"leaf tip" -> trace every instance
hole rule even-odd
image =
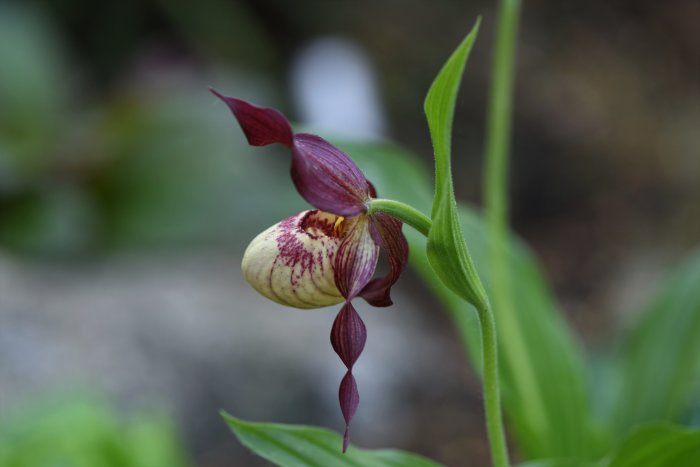
[[[233,428],[239,426],[243,424],[243,421],[237,418],[225,411],[226,410],[220,409],[219,414],[228,425]]]

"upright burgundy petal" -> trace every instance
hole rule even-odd
[[[375,238],[387,254],[390,269],[388,274],[384,277],[372,280],[363,289],[360,294],[367,302],[376,307],[385,307],[391,305],[390,289],[397,280],[405,267],[408,259],[408,243],[402,232],[402,222],[384,213],[376,213],[371,216],[371,230]]]
[[[354,216],[367,211],[366,203],[374,190],[355,163],[342,151],[318,136],[307,134],[294,135],[288,120],[276,109],[256,106],[245,101],[232,97],[225,96],[210,88],[211,92],[227,104],[241,126],[249,143],[254,146],[261,146],[279,143],[291,148],[293,153],[291,173],[294,184],[301,195],[311,204],[320,210],[343,216]]]
[[[370,185],[362,172],[346,154],[322,138],[309,134],[299,134],[294,136],[294,143],[291,175],[299,193],[311,204],[321,210],[344,216],[354,216],[367,211],[365,204],[370,196]]]
[[[336,286],[340,292],[348,301],[358,295],[371,279],[375,271],[379,255],[379,247],[376,243],[370,231],[370,221],[368,216],[359,216],[345,220],[347,231],[337,251],[334,263],[334,274]]]
[[[291,148],[293,144],[293,133],[290,124],[283,114],[274,108],[262,107],[257,106],[236,98],[225,96],[210,87],[211,92],[225,103],[230,109],[238,121],[250,145],[257,146],[263,146],[276,143],[280,143]]]
[[[331,333],[331,342],[334,349],[346,366],[347,371],[339,387],[339,400],[345,423],[345,431],[343,439],[343,453],[347,449],[349,441],[349,426],[359,404],[359,395],[356,383],[352,373],[352,368],[363,350],[367,337],[365,324],[349,301],[344,305],[334,321]]]

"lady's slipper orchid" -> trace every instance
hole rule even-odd
[[[239,99],[224,96],[212,89],[213,93],[229,106],[241,127],[250,145],[259,146],[280,143],[292,150],[291,177],[298,191],[316,210],[306,211],[286,219],[262,233],[252,241],[244,255],[242,268],[247,281],[261,294],[278,303],[299,308],[317,308],[339,303],[343,305],[334,322],[331,333],[332,346],[348,369],[339,387],[340,406],[346,425],[342,450],[347,450],[349,425],[359,404],[359,396],[352,369],[366,343],[366,327],[351,302],[355,297],[362,297],[373,306],[382,307],[391,305],[390,288],[397,280],[405,266],[408,255],[408,244],[401,231],[402,222],[384,213],[369,214],[368,204],[376,195],[374,188],[361,171],[346,154],[320,137],[309,134],[294,134],[287,119],[276,109],[256,106]],[[389,273],[384,277],[373,279],[381,247],[385,250],[389,264]]]

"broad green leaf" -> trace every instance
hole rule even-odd
[[[432,226],[428,237],[427,248],[428,259],[435,272],[448,288],[465,300],[481,308],[486,308],[485,295],[466,247],[458,219],[451,172],[451,136],[455,102],[464,68],[479,28],[479,20],[474,27],[447,61],[431,86],[425,101],[424,108],[433,144],[436,170],[435,193],[432,210]]]
[[[587,462],[569,459],[556,459],[538,460],[519,464],[518,467],[660,467],[692,467],[700,465],[700,429],[689,429],[664,423],[658,423],[639,428],[626,438],[617,449],[607,456],[595,462]]]
[[[540,460],[531,461],[519,464],[517,467],[602,467],[606,464],[599,462],[588,462],[570,459],[546,459]]]
[[[519,454],[526,459],[576,458],[597,459],[607,451],[598,440],[591,425],[586,388],[586,375],[580,350],[559,310],[534,256],[525,245],[512,236],[508,246],[508,255],[511,272],[518,280],[513,282],[514,295],[518,300],[517,316],[510,317],[502,315],[502,310],[495,310],[498,327],[509,326],[525,346],[515,346],[512,339],[503,339],[504,332],[499,333],[499,344],[504,405],[507,419],[517,442]],[[431,206],[431,190],[430,181],[422,165],[413,154],[390,145],[339,144],[354,159],[376,186],[380,196],[403,201],[425,212]],[[410,247],[410,263],[441,301],[450,315],[475,368],[479,367],[481,359],[477,317],[472,308],[443,285],[431,268],[425,254],[425,239],[411,228],[404,228]],[[483,218],[473,209],[460,204],[459,215],[464,236],[468,239],[471,254],[481,277],[488,278],[488,254],[489,240]],[[488,291],[491,284],[486,280],[485,286]]]
[[[509,271],[516,280],[512,282],[512,293],[517,299],[517,307],[512,314],[505,314],[510,310],[494,308],[499,333],[500,367],[503,386],[503,400],[508,420],[519,441],[522,457],[529,459],[548,458],[577,458],[589,460],[599,457],[602,448],[593,429],[587,392],[586,373],[581,352],[558,308],[534,256],[528,248],[515,237],[511,237],[506,253]],[[492,294],[492,287],[490,280],[488,256],[490,238],[483,218],[467,208],[460,210],[461,224],[467,238],[480,275],[485,278],[485,288]],[[459,312],[458,304],[452,303],[453,315]]]
[[[620,374],[619,390],[610,410],[611,422],[619,434],[623,434],[637,424],[655,420],[679,420],[694,402],[700,382],[700,249],[677,269],[651,302],[639,321],[628,333],[621,349],[619,370],[612,374]]]
[[[700,465],[700,430],[683,428],[668,424],[654,424],[639,429],[627,438],[608,463],[604,464],[608,467],[690,467]]]
[[[365,450],[350,446],[345,454],[341,453],[342,441],[340,436],[330,430],[309,426],[246,422],[227,414],[222,413],[225,420],[241,443],[258,455],[277,465],[285,467],[320,467],[335,466],[362,467],[366,466],[381,467],[435,467],[440,465],[423,457],[394,450]]]

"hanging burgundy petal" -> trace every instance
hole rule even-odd
[[[331,341],[333,348],[348,369],[351,369],[359,357],[364,347],[367,338],[366,329],[364,323],[350,302],[346,302],[341,309],[334,322],[331,333]]]
[[[366,285],[360,294],[367,302],[376,307],[384,307],[392,305],[390,294],[391,287],[398,280],[408,261],[408,243],[402,232],[402,222],[384,213],[376,213],[371,216],[371,232],[375,241],[386,251],[390,269],[385,277],[374,279]]]
[[[345,423],[345,431],[343,439],[343,453],[347,449],[349,442],[349,426],[359,404],[359,395],[356,383],[351,370],[364,348],[367,336],[366,331],[366,326],[350,302],[346,302],[334,321],[331,333],[331,344],[347,368],[347,372],[341,382],[339,390],[339,400]]]

